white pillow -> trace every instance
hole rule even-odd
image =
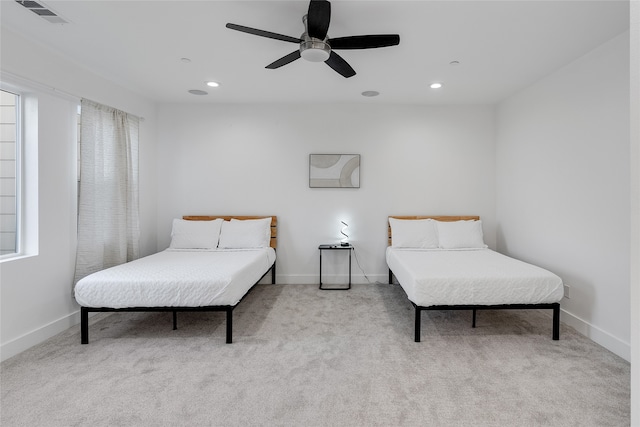
[[[243,220],[233,219],[230,221],[224,221],[222,225],[219,244],[219,248],[258,248],[270,246],[271,230],[271,217],[267,218],[250,220]]]
[[[393,218],[389,218],[392,234],[392,247],[409,248],[438,248],[438,237],[436,233],[435,221],[431,219],[411,220],[404,220]]]
[[[439,247],[443,249],[463,249],[488,248],[483,239],[482,224],[481,220],[464,220],[448,222],[436,221],[439,243]]]
[[[177,249],[211,249],[217,247],[221,226],[224,220],[220,219],[203,221],[195,220],[190,220],[174,219],[172,227],[170,248]]]

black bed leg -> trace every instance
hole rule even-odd
[[[86,307],[81,307],[81,344],[87,344],[89,343],[88,322],[88,311]]]
[[[420,342],[421,334],[421,311],[417,306],[415,309],[415,342]]]
[[[388,282],[389,284],[393,284],[393,274],[391,270],[389,268],[389,278]]]
[[[275,262],[272,266],[271,271],[272,271],[272,275],[271,280],[272,278],[272,284],[276,284],[276,267]]]
[[[474,309],[471,311],[473,312],[472,317],[472,328],[475,328],[476,326],[476,317],[477,311],[478,310]]]
[[[560,317],[560,304],[556,303],[553,308],[553,340],[559,340]]]
[[[173,330],[177,330],[177,311],[174,310],[173,313]]]
[[[229,308],[226,312],[227,316],[226,323],[226,343],[228,344],[232,343],[232,314],[233,310]]]

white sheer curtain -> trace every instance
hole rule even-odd
[[[74,283],[91,273],[135,259],[139,256],[138,181],[138,139],[139,119],[121,111],[86,100],[81,100],[80,176],[78,228],[78,237]]]

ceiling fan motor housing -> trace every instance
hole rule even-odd
[[[302,58],[311,62],[324,62],[329,58],[331,51],[329,44],[326,41],[311,37],[305,32],[301,37],[302,40],[300,44],[300,53]]]

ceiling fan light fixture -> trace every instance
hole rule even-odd
[[[304,37],[304,38],[300,45],[300,53],[302,58],[308,61],[313,62],[324,62],[329,58],[331,50],[328,44],[321,40],[308,37]]]
[[[329,57],[330,53],[324,50],[316,48],[309,48],[301,52],[301,57],[306,60],[312,62],[322,62],[326,61]]]

